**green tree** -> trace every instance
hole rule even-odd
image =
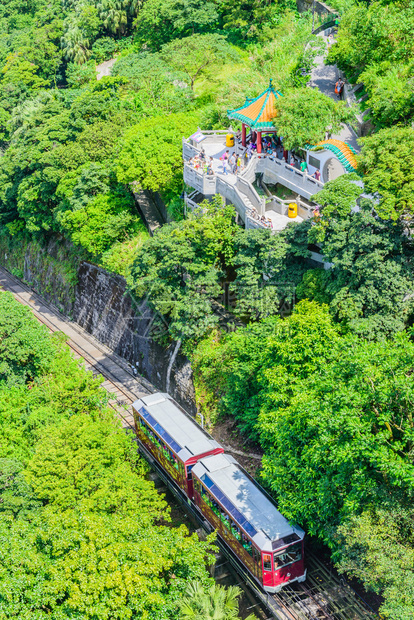
[[[213,26],[218,16],[216,3],[210,1],[206,2],[199,0],[146,0],[135,21],[138,40],[158,51],[163,44],[176,38],[202,31]]]
[[[34,491],[37,498],[50,505],[57,511],[78,508],[82,511],[98,513],[140,515],[140,525],[144,527],[167,514],[166,504],[155,491],[151,483],[144,479],[146,469],[136,452],[132,443],[120,425],[113,419],[113,413],[109,415],[87,416],[75,415],[58,426],[50,428],[48,434],[36,444],[36,450],[25,471],[25,479]]]
[[[287,259],[288,245],[285,238],[281,235],[273,235],[267,230],[238,231],[235,238],[235,255],[233,263],[236,270],[236,277],[229,290],[236,298],[235,314],[247,320],[255,320],[278,313],[282,301],[290,296],[285,282],[281,281],[285,273],[285,263]]]
[[[14,459],[0,458],[0,521],[3,514],[22,517],[27,516],[42,505],[36,498],[24,477],[24,464]]]
[[[389,61],[384,61],[383,63],[375,64],[369,67],[361,74],[360,79],[369,94],[369,98],[370,118],[377,127],[388,127],[396,123],[401,122],[408,123],[414,111],[414,84],[411,77],[412,73],[412,65],[403,63],[395,65],[389,66]]]
[[[0,325],[0,382],[9,384],[31,382],[41,371],[46,372],[55,353],[55,346],[49,336],[46,328],[42,325],[37,324],[31,325],[27,323],[31,314],[29,309],[21,305],[17,305],[11,293],[1,293],[0,298],[0,315],[2,319]]]
[[[342,16],[339,29],[337,41],[329,51],[328,60],[345,71],[352,83],[363,83],[368,97],[364,103],[365,107],[370,109],[370,116],[376,126],[389,126],[398,121],[408,122],[413,110],[412,59],[413,50],[412,27],[412,9],[411,2],[394,2],[386,4],[377,1],[370,3],[352,3]]]
[[[186,82],[188,76],[174,70],[157,54],[152,54],[145,52],[133,53],[121,57],[112,68],[111,74],[115,76],[122,76],[128,80],[128,91],[133,93],[132,101],[135,109],[143,116],[158,116],[161,110],[167,114],[185,111],[192,108],[194,99],[193,94]]]
[[[2,84],[3,85],[14,83],[20,83],[25,87],[33,91],[39,90],[48,86],[49,82],[38,76],[39,67],[24,58],[21,52],[17,52],[8,56],[5,66],[1,70],[2,75],[3,73]]]
[[[183,601],[180,605],[180,609],[182,620],[238,620],[238,598],[240,597],[241,591],[238,587],[234,586],[225,587],[215,584],[210,585],[207,591],[200,582],[193,582],[188,585]],[[251,614],[246,620],[255,620],[255,616]]]
[[[75,511],[55,512],[46,507],[38,516],[30,521],[21,519],[10,521],[0,520],[0,611],[6,620],[18,617],[58,619],[67,616],[93,620],[98,616],[104,620],[123,620],[134,615],[152,620],[176,617],[178,603],[189,579],[208,580],[204,562],[209,543],[200,543],[196,535],[189,536],[185,527],[173,528],[160,525],[141,527],[137,515],[101,515]]]
[[[338,133],[342,122],[349,120],[349,111],[346,107],[344,102],[337,102],[315,89],[301,88],[289,90],[284,96],[277,99],[275,105],[275,115],[273,122],[279,134],[283,136],[284,146],[288,149],[303,147],[308,144],[314,145],[325,138],[326,133]]]
[[[385,219],[390,218],[395,220],[400,217],[405,217],[410,220],[414,212],[413,192],[414,188],[414,130],[410,127],[395,127],[383,129],[371,136],[364,138],[362,142],[363,146],[359,161],[359,168],[364,177],[365,192],[375,195],[379,195],[379,201],[374,207],[379,216]]]
[[[324,291],[330,298],[330,307],[335,316],[349,328],[369,338],[385,335],[401,330],[410,322],[413,310],[413,297],[414,281],[412,275],[413,248],[411,240],[406,234],[403,222],[381,219],[375,214],[378,206],[371,201],[362,199],[357,210],[352,206],[362,188],[348,177],[340,178],[327,184],[324,189],[316,195],[316,199],[323,207],[321,216],[310,230],[309,237],[311,242],[323,242],[322,250],[326,261],[333,264],[333,268],[323,276]]]
[[[166,188],[177,191],[182,187],[182,137],[191,135],[197,127],[197,114],[178,113],[167,116],[158,116],[148,119],[144,119],[130,129],[125,134],[117,165],[117,176],[120,181],[126,183],[136,182],[140,188],[156,191]],[[162,136],[161,145],[156,141]]]
[[[320,534],[332,546],[336,545],[329,532],[352,514],[357,514],[362,506],[374,501],[379,488],[411,497],[414,472],[410,457],[413,422],[405,404],[411,397],[411,381],[407,382],[412,362],[413,348],[406,334],[400,334],[395,341],[376,343],[359,341],[353,337],[328,339],[319,359],[313,354],[312,366],[306,365],[304,354],[296,363],[297,373],[292,382],[293,367],[282,363],[284,353],[279,335],[270,338],[261,381],[265,398],[259,418],[259,427],[266,454],[263,460],[265,480],[277,494],[281,511],[289,518],[305,523],[310,534]],[[321,308],[319,315],[325,326],[329,326],[330,319],[326,309]],[[286,352],[297,345],[304,332],[303,327],[292,344],[290,338]]]
[[[330,48],[328,59],[350,74],[356,79],[368,67],[384,61],[391,63],[409,60],[412,58],[413,42],[411,34],[412,22],[412,8],[410,2],[398,2],[386,4],[377,1],[369,4],[354,4],[342,15],[338,35],[338,42]]]
[[[82,368],[62,341],[42,330],[33,316],[6,292],[0,298],[0,323],[13,325],[25,317],[24,331],[1,338],[6,359],[32,348],[35,340],[39,351],[43,348],[44,362],[34,366],[34,375],[28,384],[0,385],[0,617],[7,619],[18,618],[58,620],[66,616],[91,620],[98,618],[123,620],[134,615],[152,620],[177,617],[178,604],[189,581],[196,580],[206,585],[210,580],[205,569],[206,555],[211,549],[211,538],[202,543],[183,526],[171,527],[167,503],[146,478],[147,468],[138,455],[132,437],[124,432],[113,411],[106,408],[107,395],[99,388],[100,380]]]
[[[177,39],[163,46],[161,52],[161,56],[170,66],[186,75],[191,88],[193,91],[195,81],[218,67],[223,62],[231,59],[235,60],[238,56],[237,54],[226,41],[224,35],[214,34],[197,34],[181,39]]]
[[[172,338],[179,341],[201,337],[218,323],[218,317],[213,310],[213,305],[222,293],[221,282],[231,261],[233,253],[233,239],[237,226],[232,222],[234,212],[232,207],[223,207],[219,198],[211,204],[206,202],[186,220],[166,225],[143,245],[139,250],[131,270],[130,287],[133,293],[138,297],[146,296],[153,309],[167,320],[169,332]]]
[[[406,506],[388,497],[380,496],[381,504],[368,506],[361,514],[354,516],[338,528],[340,546],[336,554],[339,559],[337,566],[339,570],[356,576],[367,589],[383,595],[385,601],[381,608],[381,615],[392,620],[408,620],[413,612],[414,588],[414,527],[414,513],[411,505]]]

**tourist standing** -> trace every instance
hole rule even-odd
[[[339,100],[340,99],[341,99],[344,86],[344,83],[342,79],[340,78],[339,78],[335,85],[335,92],[337,95]]]
[[[238,174],[240,172],[241,168],[241,159],[239,155],[237,156],[236,167],[236,174]]]
[[[300,166],[300,170],[304,173],[306,174],[307,172],[307,165],[306,161],[302,159]]]
[[[314,178],[318,181],[320,181],[321,177],[321,175],[319,169],[317,169],[313,175]]]

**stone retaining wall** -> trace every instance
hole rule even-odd
[[[167,368],[172,355],[175,343],[163,345],[153,337],[155,333],[162,337],[169,343],[167,330],[161,318],[154,315],[144,299],[136,299],[128,293],[125,278],[112,274],[99,267],[88,262],[82,262],[78,274],[73,319],[89,333],[124,359],[140,374],[162,391],[166,391]],[[169,393],[186,409],[195,413],[195,399],[190,361],[184,356],[179,354],[172,368]]]

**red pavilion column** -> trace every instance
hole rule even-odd
[[[246,126],[243,122],[242,124],[242,146],[245,147],[246,147]]]
[[[258,132],[257,133],[257,152],[259,155],[262,151],[262,132],[260,131]]]

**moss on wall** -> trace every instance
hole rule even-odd
[[[14,275],[25,282],[66,315],[71,317],[73,313],[78,270],[80,262],[86,258],[82,251],[61,239],[54,239],[45,244],[17,235],[10,236],[6,231],[0,229],[0,265],[4,267]]]

